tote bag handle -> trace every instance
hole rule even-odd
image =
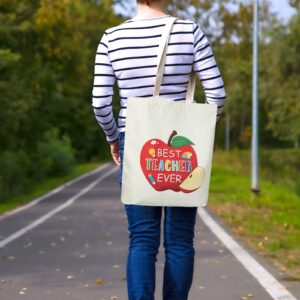
[[[176,19],[175,17],[171,17],[167,19],[165,27],[161,37],[161,39],[158,50],[158,65],[156,74],[156,78],[153,96],[158,98],[160,89],[162,82],[164,70],[166,59],[167,50],[169,37],[171,32],[171,29]],[[187,89],[186,98],[186,102],[188,103],[192,103],[194,98],[195,88],[195,75],[193,71],[190,75],[190,77]]]

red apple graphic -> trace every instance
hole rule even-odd
[[[177,133],[174,129],[170,136],[167,144],[163,141],[157,138],[153,138],[147,141],[143,146],[140,155],[140,165],[145,176],[150,185],[157,191],[172,190],[177,192],[181,191],[185,193],[189,193],[201,187],[204,180],[205,174],[204,168],[198,165],[197,156],[192,146],[194,143],[186,137],[177,135]]]

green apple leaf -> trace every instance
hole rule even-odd
[[[176,136],[174,137],[173,137],[170,143],[171,146],[176,148],[187,145],[194,145],[194,143],[190,140],[187,138],[183,136]]]

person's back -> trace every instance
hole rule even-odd
[[[105,132],[108,144],[117,141],[120,132],[124,132],[126,127],[126,114],[127,98],[132,96],[147,97],[152,96],[156,74],[157,63],[157,52],[162,30],[169,15],[160,17],[143,19],[130,19],[115,27],[106,30],[97,49],[95,68],[95,75],[93,91],[93,106],[96,119]],[[187,86],[192,68],[196,72],[204,88],[207,103],[218,103],[218,109],[217,120],[220,117],[226,97],[222,78],[206,36],[197,24],[193,21],[177,19],[173,26],[168,45],[166,62],[160,94],[166,101],[185,101]],[[116,79],[120,96],[120,110],[118,118],[118,127],[115,123],[112,112],[112,100],[113,86]]]
[[[163,13],[167,2],[163,0],[138,0],[138,11],[137,16],[115,27],[107,29],[102,37],[97,50],[92,104],[96,119],[106,134],[106,140],[110,144],[112,156],[116,164],[120,166],[119,175],[119,183],[121,188],[122,178],[122,171],[126,126],[126,114],[127,98],[132,96],[143,97],[149,97],[153,95],[158,61],[157,53],[160,40],[166,21],[170,16]],[[123,204],[127,215],[130,244],[128,248],[128,256],[126,269],[128,300],[154,300],[155,286],[155,263],[160,243],[162,210],[164,211],[163,230],[164,237],[165,259],[162,296],[162,300],[187,300],[193,279],[195,250],[193,246],[194,230],[197,213],[197,207],[178,207],[134,205]],[[160,97],[166,101],[185,101],[188,82],[193,69],[201,81],[206,96],[205,103],[214,103],[218,105],[217,120],[221,115],[226,97],[222,78],[207,39],[198,25],[192,21],[177,19],[172,29],[168,44],[166,61],[160,93]],[[113,116],[112,107],[113,86],[116,80],[119,88],[121,107],[118,118],[118,126]]]

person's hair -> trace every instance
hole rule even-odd
[[[144,4],[148,5],[148,6],[152,4],[154,2],[158,2],[162,0],[135,0],[138,2],[136,3]]]

